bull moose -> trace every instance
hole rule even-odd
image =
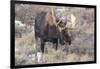
[[[58,46],[58,42],[62,45],[66,44],[67,42],[70,46],[72,40],[71,39],[71,35],[69,35],[67,28],[64,28],[65,24],[66,23],[62,23],[62,21],[58,20],[58,21],[53,18],[57,18],[51,15],[54,13],[50,12],[41,11],[41,12],[36,15],[35,20],[35,37],[37,42],[39,36],[41,43],[41,47],[40,45],[42,53],[44,53],[45,43],[46,42],[52,42],[55,49],[57,50]]]

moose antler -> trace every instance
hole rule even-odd
[[[76,25],[76,21],[75,23],[76,18],[72,13],[71,16],[71,22],[72,24],[70,28],[68,27],[67,26],[67,25],[63,27],[58,26],[59,24],[62,20],[61,18],[57,23],[56,20],[55,13],[54,12],[54,8],[52,6],[51,11],[53,20],[53,24],[57,27],[59,27],[57,28],[61,31],[65,29],[70,30],[74,30]]]
[[[56,20],[54,12],[54,8],[52,6],[51,11],[53,22],[53,24],[57,26],[56,21]]]
[[[63,20],[61,18],[56,24],[56,18],[54,12],[54,8],[51,8],[51,11],[53,20],[53,24],[57,27],[58,27],[58,28],[61,32],[64,28],[65,29],[65,28],[66,27],[62,28],[57,25]]]

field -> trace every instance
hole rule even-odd
[[[38,64],[55,63],[62,63],[77,62],[94,61],[94,27],[95,23],[94,16],[94,9],[92,8],[87,8],[71,7],[67,7],[65,8],[66,10],[66,17],[68,13],[69,14],[74,14],[76,16],[77,28],[75,31],[72,31],[72,35],[74,35],[72,42],[72,44],[70,45],[63,45],[63,46],[59,44],[58,43],[58,48],[57,52],[53,47],[53,44],[49,42],[46,43],[45,48],[45,54],[44,52],[42,63],[41,60]],[[35,33],[33,33],[31,28],[27,28],[29,29],[25,29],[24,33],[22,33],[22,37],[19,37],[15,32],[16,37],[15,38],[15,64],[18,65],[25,65],[36,64],[35,61],[35,50],[34,45],[35,43],[33,39],[36,37],[32,35]],[[46,12],[50,11],[51,6],[44,6],[34,5],[30,5],[16,4],[15,7],[15,19],[20,21],[24,24],[28,26],[28,25],[30,26],[34,23],[34,19],[37,12],[38,13],[40,11],[44,11],[44,8]],[[40,39],[38,42],[38,50],[40,47]],[[41,57],[41,53],[39,52],[37,53],[40,54]]]

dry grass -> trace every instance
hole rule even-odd
[[[66,57],[66,53],[59,49],[60,50],[55,51],[55,49],[51,48],[49,48],[48,51],[48,53],[44,54],[43,58],[43,62],[46,63],[58,63],[63,62],[64,58]]]
[[[22,36],[22,38],[16,38],[16,39],[18,42],[20,46],[26,46],[34,44],[33,43],[33,39],[34,37],[32,33]]]

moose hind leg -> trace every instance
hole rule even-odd
[[[41,50],[43,54],[44,52],[44,47],[45,43],[44,40],[41,39]]]

